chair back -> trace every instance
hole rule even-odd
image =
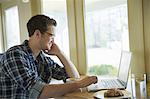
[[[0,53],[0,62],[1,60],[3,55],[4,54]]]

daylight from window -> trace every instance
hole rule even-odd
[[[7,42],[6,40],[7,45],[6,48],[7,46],[6,50],[7,49],[15,45],[21,44],[20,43],[20,34],[19,23],[18,8],[19,7],[15,6],[13,7],[12,7],[8,9],[5,10],[5,15],[6,29],[6,36],[7,40],[6,38]]]
[[[117,74],[118,69],[120,60],[121,52],[123,50],[129,50],[129,46],[128,27],[127,2],[124,0],[85,0],[85,19],[86,45],[88,70],[88,74],[101,75],[112,75],[116,76]]]
[[[69,44],[68,28],[67,14],[66,1],[67,0],[41,0],[42,4],[42,13],[50,17],[50,18],[54,18],[57,22],[56,32],[55,37],[55,43],[57,43],[60,48],[67,56],[68,57],[70,57]],[[53,56],[51,56],[53,59],[61,64],[57,57]]]

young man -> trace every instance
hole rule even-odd
[[[25,40],[23,44],[15,46],[7,50],[4,54],[0,63],[0,98],[3,99],[11,99],[9,98],[16,99],[29,99],[27,98],[34,99],[40,98],[42,99],[52,97],[60,96],[65,94],[87,86],[89,85],[97,82],[97,78],[94,76],[89,76],[84,78],[79,81],[76,81],[72,83],[56,84],[50,84],[51,77],[56,79],[65,81],[68,77],[74,78],[78,78],[80,77],[78,72],[72,62],[68,59],[65,56],[54,41],[56,22],[55,20],[48,17],[44,15],[37,15],[35,16],[34,16],[28,21],[27,26],[28,31],[29,35],[29,40]],[[45,56],[45,53],[51,55],[56,55],[60,60],[64,66],[60,66],[56,63],[49,57]]]

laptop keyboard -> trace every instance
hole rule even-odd
[[[88,91],[96,91],[106,89],[110,89],[115,88],[124,89],[125,87],[118,81],[120,80],[114,79],[99,79],[98,83],[94,84],[93,84],[89,86],[88,85],[88,89],[87,87]]]
[[[99,87],[104,86],[102,87],[111,88],[118,88],[122,86],[117,79],[106,79],[104,80],[100,80],[99,85],[100,83]]]

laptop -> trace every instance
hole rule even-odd
[[[88,91],[95,91],[109,89],[115,88],[120,89],[126,89],[127,85],[129,72],[130,66],[131,56],[131,52],[126,51],[122,51],[120,60],[119,69],[117,77],[113,78],[115,77],[111,77],[107,78],[101,77],[99,75],[98,79],[98,83],[94,84],[91,85],[87,87]]]

